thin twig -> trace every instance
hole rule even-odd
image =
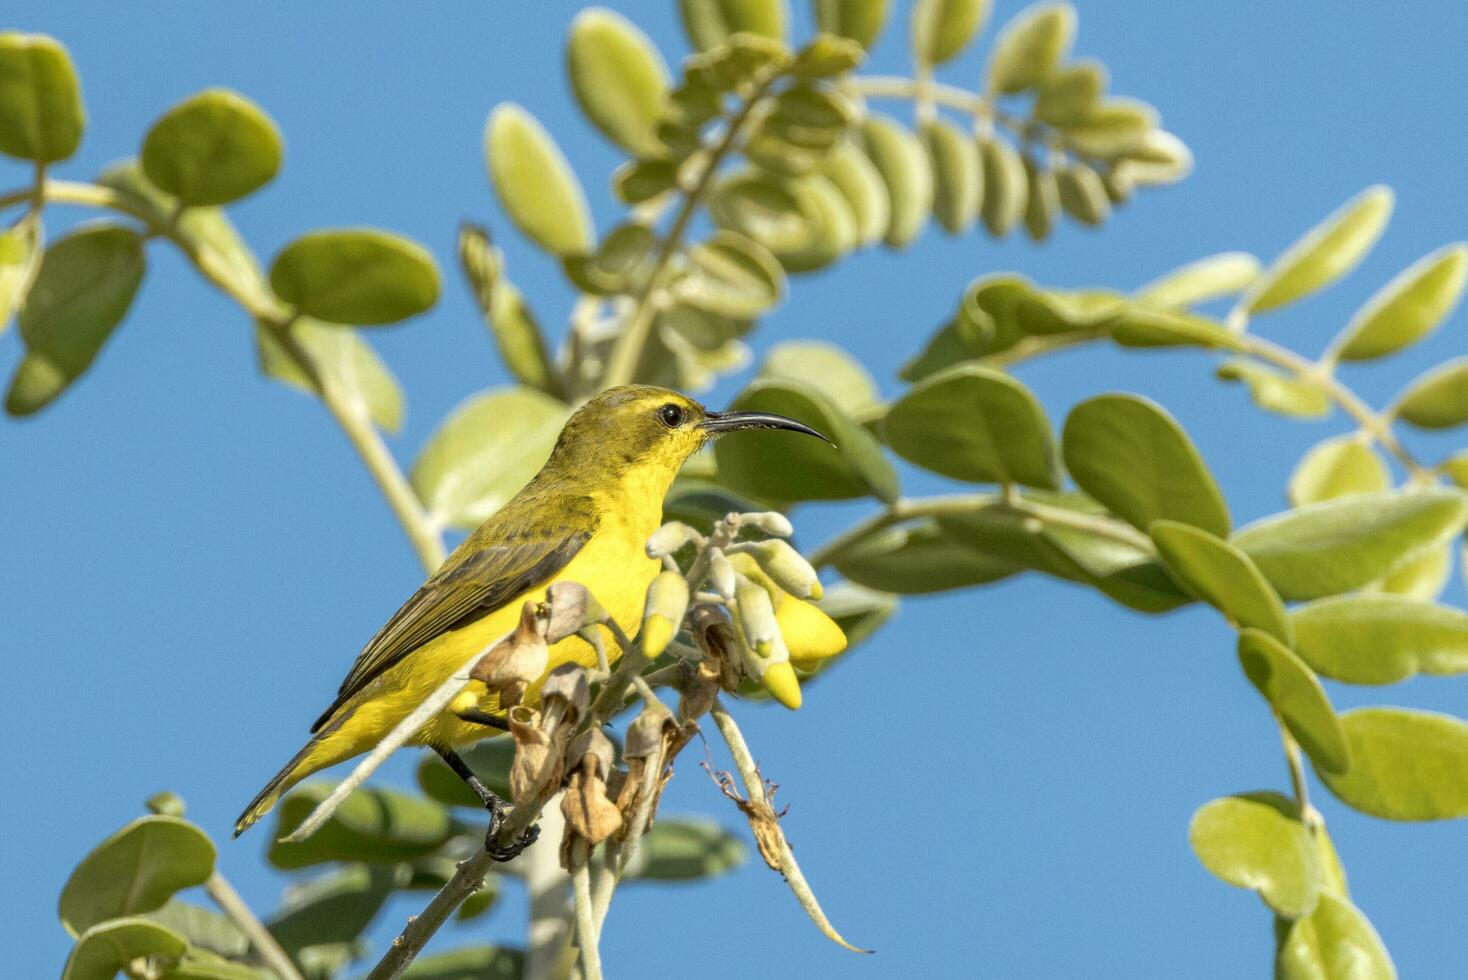
[[[590,887],[590,877],[585,852],[586,846],[584,841],[578,841],[579,848],[583,853],[574,865],[571,874],[573,889],[577,937],[584,980],[603,980],[599,953],[599,940],[594,919]]]
[[[227,879],[216,870],[204,884],[204,890],[225,915],[241,930],[264,962],[281,980],[303,980],[302,976],[288,955],[257,917]]]

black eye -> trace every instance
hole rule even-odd
[[[678,404],[668,403],[658,408],[658,416],[661,422],[671,428],[675,428],[683,423],[685,416],[684,410]]]

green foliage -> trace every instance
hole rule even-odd
[[[1408,821],[1440,820],[1468,816],[1468,787],[1459,776],[1468,762],[1468,724],[1443,714],[1398,708],[1377,707],[1356,709],[1341,716],[1352,765],[1341,774],[1317,768],[1323,782],[1344,802],[1360,811],[1385,819]]]
[[[0,34],[0,153],[44,164],[64,160],[72,155],[79,145],[85,121],[79,83],[68,52],[61,44],[49,37],[8,32]]]
[[[1468,615],[1459,609],[1395,595],[1338,595],[1303,605],[1291,614],[1296,637],[1296,652],[1316,671],[1330,678],[1354,684],[1390,684],[1422,673],[1446,677],[1468,671]]]
[[[101,843],[74,870],[62,892],[59,905],[60,921],[75,936],[106,920],[157,910],[178,890],[203,883],[214,872],[215,848],[205,833],[191,823],[175,817],[155,815],[138,818]]]
[[[223,205],[248,195],[270,181],[279,169],[282,152],[281,137],[269,117],[254,104],[230,90],[210,89],[193,96],[166,112],[146,134],[139,157],[149,181],[187,206]]]
[[[415,242],[384,232],[368,229],[345,229],[310,232],[287,245],[276,257],[270,268],[270,285],[278,296],[304,314],[334,323],[373,325],[394,323],[429,310],[439,298],[439,275],[431,255]]]
[[[1199,859],[1210,872],[1229,884],[1257,891],[1266,904],[1279,915],[1291,920],[1307,917],[1314,911],[1320,896],[1320,871],[1311,832],[1300,819],[1298,804],[1277,793],[1261,792],[1213,799],[1194,814],[1189,830],[1189,840]]]

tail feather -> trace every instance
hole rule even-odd
[[[233,833],[236,838],[270,811],[284,792],[309,773],[303,764],[322,739],[318,736],[308,741],[260,791],[250,802],[235,823]],[[297,774],[297,769],[306,770]]]

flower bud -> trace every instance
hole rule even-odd
[[[663,525],[648,538],[646,544],[646,552],[649,557],[660,558],[671,556],[690,543],[696,544],[704,540],[701,534],[685,523],[674,521]]]
[[[658,701],[647,703],[628,728],[623,754],[625,760],[644,759],[663,752],[670,741],[676,736],[679,727],[671,712]]]
[[[839,626],[817,606],[787,593],[768,576],[752,555],[746,552],[736,552],[729,556],[729,560],[739,574],[760,585],[770,594],[775,610],[778,627],[788,649],[790,658],[799,667],[814,666],[816,662],[836,655],[847,647],[847,639]]]
[[[774,651],[776,640],[780,635],[770,594],[761,586],[747,576],[739,575],[735,584],[735,605],[736,621],[746,645],[763,657],[769,657]]]
[[[545,619],[537,613],[537,603],[527,602],[522,607],[519,624],[513,633],[500,641],[475,663],[470,671],[470,677],[483,683],[490,693],[497,694],[501,706],[513,706],[519,703],[529,685],[540,678],[548,666],[549,652],[545,637]]]
[[[560,665],[550,672],[542,686],[541,703],[548,709],[555,703],[561,703],[563,710],[563,717],[566,724],[573,724],[584,715],[590,703],[589,683],[584,668],[577,663],[569,662]]]
[[[679,572],[663,571],[656,576],[647,591],[642,626],[639,634],[644,654],[649,659],[655,658],[663,652],[681,627],[689,598],[687,582]]]
[[[708,553],[709,557],[709,580],[715,592],[726,599],[734,598],[736,589],[735,572],[729,558],[721,549],[711,548]]]
[[[743,525],[756,528],[766,534],[778,537],[788,537],[793,534],[793,527],[787,517],[776,511],[748,513],[740,515],[740,520]]]
[[[739,544],[732,550],[750,555],[771,580],[783,591],[801,599],[819,599],[824,592],[814,569],[807,560],[786,541],[775,539]]]
[[[516,750],[510,773],[511,798],[518,805],[526,805],[543,796],[560,783],[562,775],[562,760],[560,752],[551,750],[551,738],[540,725],[541,719],[539,712],[522,705],[510,710],[507,715],[510,734],[515,742]]]
[[[573,757],[577,760],[562,800],[562,812],[566,819],[566,834],[562,849],[563,863],[575,852],[574,843],[576,838],[584,839],[588,845],[594,847],[621,829],[623,822],[622,814],[609,795],[606,779],[612,772],[614,746],[599,729],[593,728],[576,739],[572,746]]]
[[[575,634],[586,626],[605,621],[607,617],[605,612],[588,590],[577,582],[562,581],[551,585],[547,592],[547,603],[549,607],[549,616],[546,634],[547,641],[553,644]]]
[[[581,766],[594,765],[596,773],[604,779],[609,775],[615,763],[616,748],[609,738],[598,728],[593,727],[582,733],[572,741],[568,747],[566,757],[568,766]]]
[[[789,709],[796,710],[802,706],[802,694],[797,678],[791,663],[787,660],[768,664],[759,679],[761,684],[783,705]]]

